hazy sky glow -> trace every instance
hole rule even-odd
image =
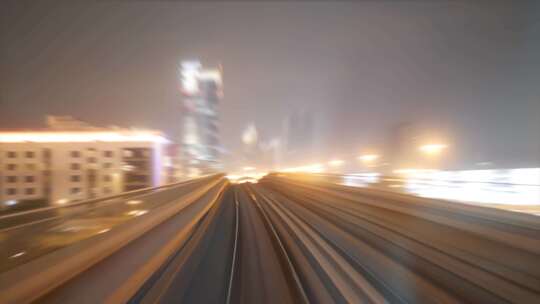
[[[540,7],[537,1],[477,1],[483,4],[472,4],[468,1],[371,1],[332,3],[319,2],[309,3],[220,3],[97,1],[92,3],[9,1],[0,9],[0,128],[43,126],[44,114],[72,115],[97,125],[111,124],[162,129],[173,138],[179,135],[181,124],[177,71],[179,60],[197,58],[208,64],[222,63],[224,68],[225,97],[221,114],[223,144],[234,153],[240,150],[241,130],[254,121],[263,137],[279,136],[282,118],[292,109],[308,109],[314,112],[316,122],[317,146],[322,157],[350,153],[363,147],[381,145],[388,128],[402,121],[414,121],[448,137],[455,147],[459,146],[460,162],[484,161],[511,162],[517,166],[540,163]]]

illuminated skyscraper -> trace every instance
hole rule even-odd
[[[182,144],[183,148],[184,166],[186,172],[189,176],[193,176],[220,171],[222,169],[220,159],[222,150],[219,137],[218,104],[222,97],[222,78],[220,69],[203,69],[201,65],[198,61],[181,62],[180,73],[181,88],[183,97],[184,117],[184,124]]]

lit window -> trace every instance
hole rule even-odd
[[[134,154],[133,151],[129,150],[124,150],[123,153],[125,157],[133,157]]]

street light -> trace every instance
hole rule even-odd
[[[293,172],[312,173],[320,173],[324,172],[325,168],[322,164],[316,163],[317,164],[313,164],[304,166],[287,168],[280,170],[282,172]]]
[[[367,155],[362,155],[357,158],[359,160],[360,160],[365,163],[371,163],[375,161],[379,158],[379,155],[373,154],[365,154]]]
[[[419,150],[427,155],[436,155],[440,154],[443,150],[447,148],[447,145],[443,144],[427,144],[419,147]]]
[[[344,161],[339,159],[334,159],[330,161],[329,160],[328,165],[329,165],[333,167],[337,167],[343,165],[344,163]]]

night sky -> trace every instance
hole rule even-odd
[[[198,58],[205,64],[221,63],[224,69],[225,97],[221,107],[222,139],[225,146],[233,155],[240,151],[241,131],[253,121],[264,139],[280,135],[282,121],[291,110],[312,111],[315,122],[316,145],[320,159],[349,154],[364,148],[381,146],[391,127],[407,120],[442,135],[455,149],[455,158],[465,166],[473,162],[490,161],[509,166],[538,166],[540,162],[540,1],[368,1],[331,3],[321,2],[225,3],[201,2],[90,1],[83,3],[52,1],[2,1],[0,12],[0,128],[22,128],[43,127],[45,114],[71,115],[96,125],[113,125],[161,129],[172,138],[178,138],[181,128],[181,111],[177,68],[180,60]]]

